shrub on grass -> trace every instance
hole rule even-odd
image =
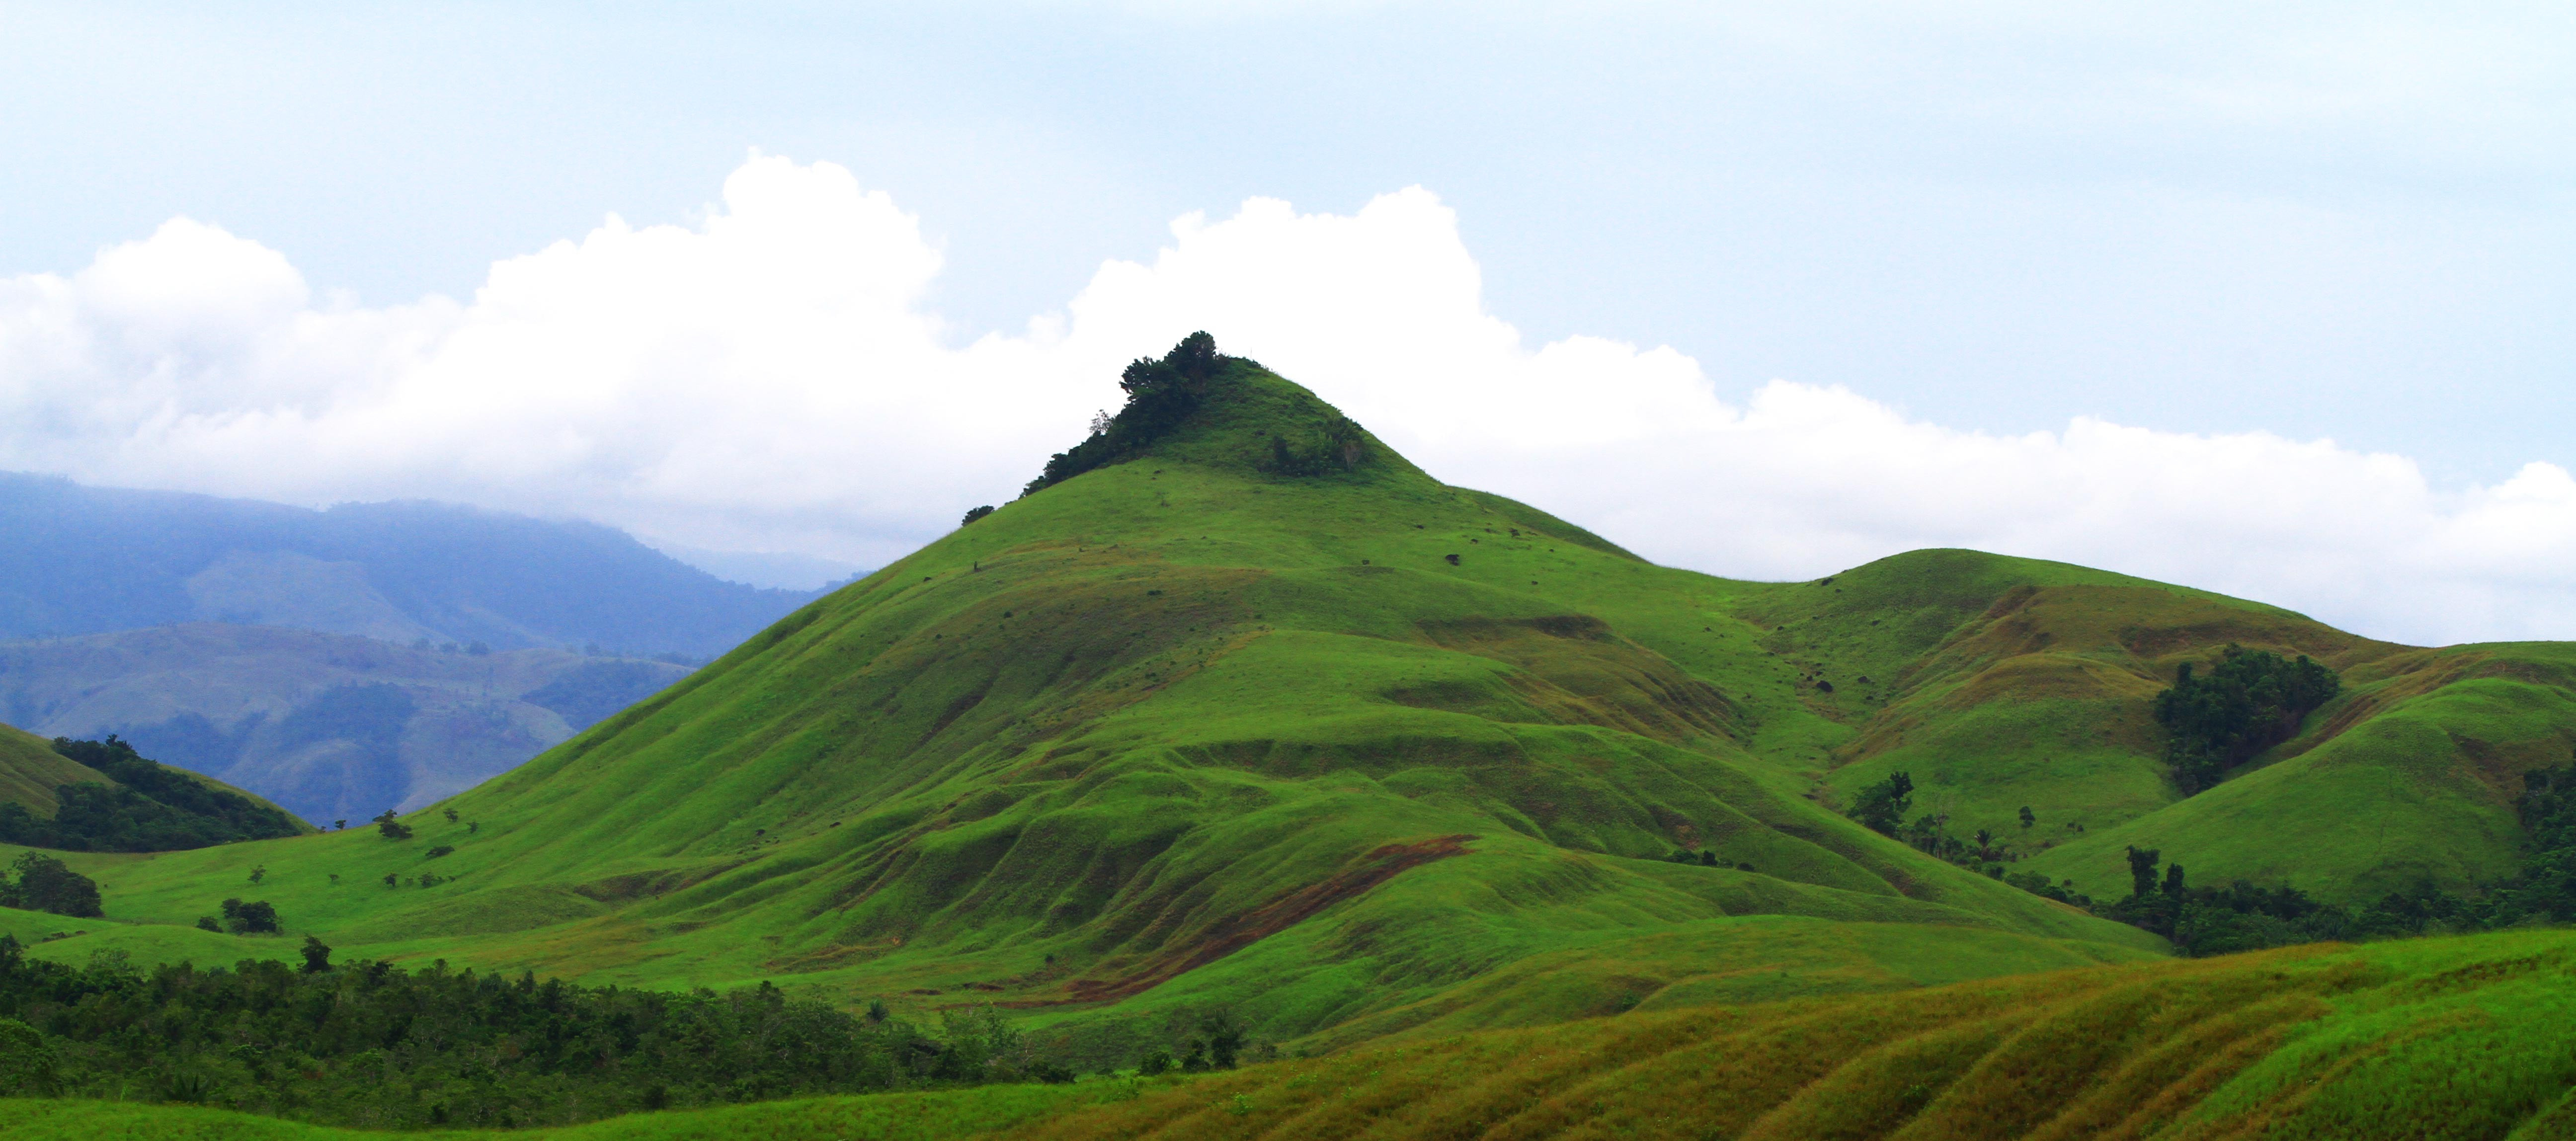
[[[412,838],[413,832],[410,828],[397,820],[394,810],[389,809],[373,818],[382,837],[388,840],[406,840]]]
[[[245,902],[237,898],[223,900],[221,907],[226,927],[234,934],[280,933],[281,928],[276,911],[270,903],[263,901]]]
[[[11,867],[14,876],[0,877],[0,905],[75,917],[103,917],[100,894],[94,881],[72,870],[59,859],[33,851],[22,854]]]
[[[1911,796],[1914,786],[1907,772],[1897,770],[1881,781],[1865,787],[1856,797],[1847,815],[1872,830],[1892,837],[1897,835],[1905,814],[1911,807]]]

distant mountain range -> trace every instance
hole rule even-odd
[[[498,650],[551,646],[705,658],[721,653],[820,592],[760,588],[718,578],[602,525],[542,520],[447,504],[417,501],[340,505],[324,510],[201,495],[87,487],[56,477],[0,472],[0,639],[63,637],[202,621],[288,627],[408,643],[482,645]]]
[[[653,693],[821,593],[729,582],[602,525],[546,521],[429,501],[347,504],[323,510],[200,495],[86,487],[55,477],[0,472],[0,719],[46,737],[122,735],[148,757],[249,788],[317,824],[417,806],[506,770],[622,707]],[[733,559],[757,578],[818,580],[831,564],[736,553],[687,551],[694,561]],[[51,812],[50,792],[28,801],[31,811]]]
[[[551,647],[487,652],[405,646],[363,637],[218,622],[0,645],[0,719],[44,737],[99,738],[119,734],[145,756],[257,792],[319,826],[337,819],[364,820],[387,808],[416,808],[504,771],[690,673],[687,667],[659,661],[588,656]]]

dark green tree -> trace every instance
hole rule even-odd
[[[965,512],[961,520],[960,527],[968,525],[992,514],[997,510],[993,505],[982,505],[970,509]]]
[[[1234,1069],[1246,1041],[1245,1027],[1227,1011],[1219,1010],[1202,1018],[1198,1028],[1205,1038],[1211,1066],[1216,1069]]]
[[[320,941],[316,936],[308,934],[299,952],[303,960],[301,971],[305,974],[320,974],[332,969],[329,961],[332,949]]]
[[[389,840],[408,840],[414,835],[411,829],[397,820],[395,810],[389,809],[372,819],[377,826],[382,837]]]
[[[1848,815],[1872,830],[1892,837],[1897,835],[1911,806],[1911,794],[1915,787],[1907,772],[1897,770],[1881,781],[1865,787],[1856,797]]]
[[[235,934],[279,933],[281,928],[274,906],[264,901],[245,902],[234,897],[222,901],[221,908],[228,929]]]
[[[2160,851],[2153,849],[2141,849],[2130,845],[2126,850],[2126,856],[2133,883],[2132,896],[2137,897],[2149,896],[2155,891],[2157,884],[2156,870],[2161,858]]]

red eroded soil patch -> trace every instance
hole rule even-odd
[[[1000,1005],[1041,1006],[1065,1002],[1104,1002],[1128,997],[1242,949],[1263,938],[1293,926],[1340,901],[1358,896],[1405,870],[1436,860],[1467,854],[1465,844],[1479,837],[1461,834],[1408,843],[1383,845],[1350,862],[1329,878],[1282,895],[1250,911],[1224,916],[1210,923],[1194,944],[1165,951],[1129,973],[1110,979],[1076,979],[1069,984],[1070,997],[1057,1000],[1031,1000]]]

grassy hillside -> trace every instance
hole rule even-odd
[[[2204,879],[2235,877],[2300,884],[2329,899],[2357,900],[2428,883],[2449,889],[2499,879],[2513,868],[2525,841],[2508,806],[2526,771],[2565,763],[2576,746],[2576,645],[2549,643],[2469,646],[2387,653],[2346,669],[2346,694],[2311,717],[2303,735],[2257,758],[2226,783],[2168,808],[2081,838],[2041,858],[2035,868],[2109,893],[2118,877],[2111,860],[2128,845],[2157,848]]]
[[[1742,994],[1868,988],[2152,954],[2160,942],[1935,861],[1860,828],[1803,796],[1811,782],[1779,759],[1849,733],[1801,692],[1795,662],[1759,644],[1767,633],[1732,613],[1778,592],[1653,566],[1532,508],[1441,485],[1371,440],[1354,467],[1294,478],[1268,470],[1274,439],[1323,435],[1337,417],[1300,388],[1237,365],[1194,419],[1147,454],[1043,490],[796,614],[707,669],[513,772],[407,820],[418,836],[398,843],[359,830],[271,845],[79,862],[105,885],[111,917],[185,924],[265,865],[261,896],[347,953],[430,956],[642,985],[723,984],[769,978],[843,999],[1010,1003],[1082,1056],[1117,1060],[1188,1010],[1231,1006],[1270,1040],[1292,1040],[1361,1018],[1440,1021],[1495,1003],[1488,974],[1536,955],[1565,966],[1548,1002],[1573,1013],[1638,992],[1634,935],[1675,934],[1648,973],[1671,984],[1723,972],[1726,960],[1775,957],[1792,977],[1738,982]],[[1779,956],[1776,930],[1727,920],[1762,915],[1912,926],[1923,938],[1821,942],[1814,956]],[[1705,852],[1721,867],[1667,863],[1676,847]]]
[[[2565,1049],[2564,1029],[2576,1006],[2576,934],[2550,930],[2350,947],[2325,945],[2232,957],[2016,976],[1881,997],[1650,1010],[1541,1028],[1419,1037],[1199,1078],[843,1098],[629,1117],[521,1136],[590,1140],[728,1137],[945,1139],[980,1136],[1079,1141],[1096,1138],[1873,1138],[2271,1138],[2532,1141],[2576,1137],[2576,1062]],[[312,1128],[200,1109],[80,1103],[0,1102],[0,1130],[29,1140],[61,1137],[351,1139],[386,1135]]]
[[[183,925],[248,888],[344,954],[452,961],[653,988],[775,980],[802,996],[925,1008],[1001,1003],[1085,1065],[1127,1061],[1219,1007],[1292,1050],[1704,1001],[1864,993],[2155,956],[2162,942],[1929,857],[1845,820],[1832,804],[1900,767],[1959,834],[1990,827],[2038,868],[2113,895],[2125,836],[2157,835],[2197,876],[2280,875],[2322,894],[2363,892],[2427,868],[2464,884],[2512,861],[2516,832],[2499,790],[2576,728],[2548,647],[2415,650],[2357,638],[2276,608],[2081,568],[1959,551],[1921,551],[1806,584],[1738,583],[1656,566],[1531,507],[1436,482],[1291,383],[1237,361],[1209,381],[1202,406],[1130,459],[1067,477],[790,616],[719,661],[507,774],[407,818],[408,840],[364,830],[145,857],[80,856],[119,921]],[[2164,777],[2148,701],[2175,668],[2235,644],[2313,655],[2346,673],[2345,694],[2227,784],[2185,800]],[[2357,805],[2393,840],[2358,841]]]

